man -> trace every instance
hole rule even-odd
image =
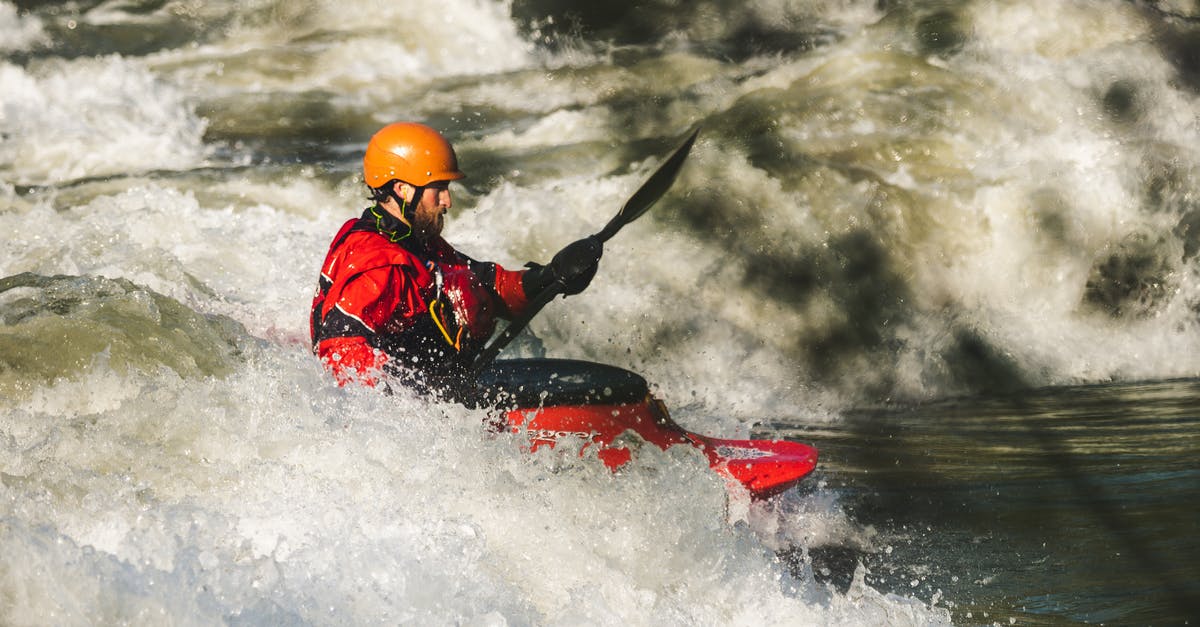
[[[311,313],[311,334],[314,350],[342,385],[355,381],[375,386],[384,372],[421,391],[439,393],[460,400],[470,391],[469,366],[495,328],[496,319],[520,316],[531,299],[556,283],[565,294],[578,294],[594,277],[602,251],[600,241],[590,237],[568,245],[546,266],[530,263],[524,271],[510,271],[494,263],[476,261],[458,252],[441,237],[445,213],[453,206],[449,183],[463,178],[452,146],[440,133],[425,125],[405,122],[388,125],[371,137],[363,159],[363,176],[375,203],[358,218],[347,221],[334,238],[322,267]]]

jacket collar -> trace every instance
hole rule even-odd
[[[388,239],[389,242],[396,244],[413,253],[425,257],[440,255],[442,250],[448,247],[444,240],[439,236],[423,241],[413,235],[411,226],[401,221],[376,204],[375,206],[365,209],[355,230],[364,230],[376,232]]]
[[[377,204],[366,209],[363,214],[361,220],[368,229],[376,232],[383,236],[393,243],[401,243],[407,248],[414,245],[416,239],[413,235],[411,226],[403,222]]]

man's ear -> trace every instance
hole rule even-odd
[[[398,181],[395,184],[395,192],[403,199],[405,203],[412,203],[416,188],[406,183]]]

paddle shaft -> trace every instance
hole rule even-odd
[[[674,182],[699,132],[698,126],[639,188],[602,230],[593,236],[603,244],[610,239],[626,225],[642,215],[661,198]],[[531,300],[523,314],[514,320],[488,345],[481,351],[472,364],[471,373],[477,374],[489,365],[502,349],[506,347],[551,300],[565,291],[564,278],[559,277]]]

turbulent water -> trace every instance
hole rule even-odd
[[[0,624],[961,624],[1182,623],[1199,615],[1200,379],[1200,8],[1194,2],[789,0],[609,3],[558,0],[0,2],[0,291]],[[360,154],[370,133],[392,120],[422,120],[449,135],[470,178],[457,185],[446,237],[467,253],[517,268],[601,227],[688,128],[703,129],[678,182],[657,207],[609,243],[597,279],[584,294],[550,305],[520,349],[608,363],[642,372],[686,427],[713,435],[790,437],[818,444],[823,465],[802,487],[765,506],[732,499],[695,450],[646,451],[620,475],[570,451],[524,453],[517,441],[487,433],[482,412],[335,385],[307,351],[307,310],[320,260],[337,226],[366,206]]]

